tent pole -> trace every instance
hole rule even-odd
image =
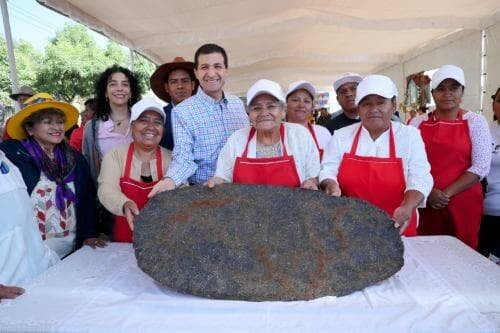
[[[4,29],[8,55],[9,66],[10,76],[12,87],[12,92],[16,92],[18,89],[18,80],[15,61],[14,50],[11,33],[9,15],[8,16],[7,0],[0,0],[0,3],[2,14]],[[16,102],[15,105],[16,111],[18,111],[20,107],[19,103]]]
[[[135,71],[134,60],[134,50],[131,48],[129,48],[130,64],[131,71],[133,72]]]

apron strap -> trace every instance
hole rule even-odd
[[[393,132],[392,127],[392,123],[390,123],[389,130],[389,137],[390,135],[389,142],[389,156],[390,158],[394,158],[396,157],[395,148],[395,144]],[[355,155],[356,153],[359,141],[362,126],[361,123],[356,133],[351,147],[350,154]]]
[[[256,132],[255,128],[253,127],[251,127],[246,144],[245,149],[242,154],[242,158],[247,158],[248,148],[250,142],[253,138]],[[284,125],[282,124],[281,123],[279,133],[280,131],[280,137],[283,149],[283,154],[284,156],[288,156],[285,144],[284,143],[284,134],[285,136],[284,129]]]
[[[163,174],[162,159],[162,155],[160,146],[158,146],[156,152],[156,164],[158,180],[162,180],[163,178]]]
[[[313,127],[309,122],[307,125],[310,133],[311,133],[312,136],[318,150],[319,151],[320,149],[318,141]]]
[[[124,177],[129,178],[130,178],[130,174],[134,149],[134,144],[130,143],[127,154],[127,156],[124,173]],[[156,152],[156,165],[158,178],[159,180],[163,179],[162,157],[162,155],[160,147],[157,147]]]
[[[131,143],[130,143],[127,154],[127,158],[126,160],[124,173],[124,177],[129,178],[130,178],[130,173],[132,161],[133,154],[134,150],[134,146],[133,142]]]

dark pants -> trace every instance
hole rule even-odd
[[[496,257],[500,257],[500,216],[496,216],[484,215],[482,221],[480,229],[479,242],[478,251],[482,254],[487,257],[491,254],[495,255]]]

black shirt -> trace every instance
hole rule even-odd
[[[343,112],[333,118],[329,119],[323,126],[325,126],[330,132],[333,136],[334,131],[361,121],[359,117],[355,119],[352,119],[346,116],[344,112]]]

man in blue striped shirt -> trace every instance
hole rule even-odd
[[[205,44],[198,49],[195,54],[195,74],[200,83],[200,88],[197,93],[176,106],[173,110],[172,119],[175,146],[173,152],[173,160],[166,175],[165,179],[157,183],[149,195],[150,198],[159,192],[173,189],[183,183],[200,184],[211,178],[215,172],[218,155],[228,138],[235,131],[250,124],[242,101],[237,97],[224,93],[223,88],[227,72],[228,62],[225,50],[220,46],[213,44]]]

